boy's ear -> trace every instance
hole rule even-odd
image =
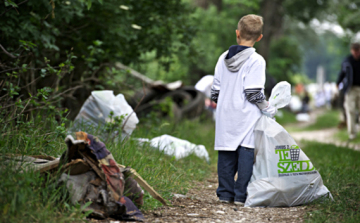
[[[255,42],[259,42],[263,37],[263,34],[261,34],[256,40]]]
[[[239,40],[240,38],[240,32],[237,28],[235,31],[236,31],[236,36]]]

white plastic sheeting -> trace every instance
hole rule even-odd
[[[108,122],[114,122],[114,119],[110,119],[110,112],[113,112],[113,118],[118,117],[123,117],[123,124],[127,120],[121,134],[121,138],[123,139],[131,134],[136,127],[136,125],[139,121],[136,115],[133,110],[129,105],[122,94],[114,95],[113,91],[107,90],[102,91],[93,91],[89,97],[85,102],[82,107],[74,122],[75,124],[75,128],[81,128],[79,130],[83,130],[84,127],[91,126],[95,128]]]
[[[255,135],[255,161],[253,169],[253,174],[247,189],[248,195],[245,206],[249,207],[258,206],[294,206],[308,203],[314,200],[327,195],[332,198],[330,192],[324,185],[320,175],[309,159],[285,129],[274,120],[262,114],[254,129]],[[290,97],[284,96],[281,98],[286,98],[285,103],[281,103],[275,99],[269,102],[277,108],[283,107],[290,102]],[[275,90],[276,86],[272,92],[271,99],[280,91]],[[279,93],[291,95],[290,89]]]
[[[180,159],[189,156],[190,154],[194,154],[199,157],[205,159],[208,163],[209,161],[209,155],[204,145],[197,145],[190,142],[186,140],[181,139],[168,135],[164,134],[166,135],[159,136],[152,139],[151,140],[142,138],[138,139],[141,142],[149,142],[152,147],[157,148],[165,154],[168,155],[173,156],[177,159]]]

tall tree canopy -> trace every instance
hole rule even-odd
[[[170,57],[177,51],[189,48],[196,31],[189,16],[191,12],[188,7],[179,0],[156,1],[140,0],[111,0],[107,1],[99,0],[50,1],[44,0],[33,1],[13,0],[0,0],[0,62],[0,71],[7,84],[12,81],[14,85],[19,84],[23,95],[36,94],[38,88],[45,86],[62,90],[69,89],[79,85],[84,86],[67,94],[72,104],[80,104],[88,96],[89,92],[102,84],[101,79],[110,69],[113,63],[118,61],[126,64],[138,62],[141,54],[152,51],[156,52],[156,58],[163,58]],[[48,66],[68,67],[60,72],[52,71]],[[9,79],[10,71],[17,70],[16,79]],[[72,64],[62,62],[68,60],[70,52]],[[31,88],[21,88],[30,84]],[[30,69],[21,69],[22,65]],[[41,75],[45,77],[38,80]],[[72,97],[76,95],[77,101]],[[67,102],[66,106],[72,107]],[[8,77],[3,76],[7,73]]]

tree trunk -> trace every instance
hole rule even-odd
[[[210,5],[211,4],[215,5],[218,11],[221,11],[222,9],[222,0],[194,0],[195,5],[202,8],[207,9]]]
[[[261,16],[263,16],[264,23],[263,32],[263,38],[259,43],[257,48],[260,55],[262,55],[267,62],[268,60],[269,52],[272,39],[273,39],[277,36],[278,36],[282,29],[284,14],[282,4],[284,0],[263,0],[260,7],[260,12]]]
[[[219,12],[222,10],[222,0],[210,0],[211,3],[214,4]]]

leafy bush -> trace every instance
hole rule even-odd
[[[112,1],[92,0],[62,1],[28,1],[22,2],[5,0],[5,11],[1,13],[0,28],[0,40],[3,44],[0,53],[0,72],[17,71],[23,69],[25,65],[28,70],[18,73],[18,79],[12,79],[13,83],[23,90],[22,100],[27,99],[29,94],[33,95],[37,94],[37,89],[48,87],[60,92],[68,91],[62,94],[61,106],[70,109],[72,119],[91,90],[104,88],[109,80],[119,73],[112,69],[115,61],[126,64],[139,62],[140,54],[152,51],[156,51],[156,58],[170,58],[174,52],[191,47],[191,42],[196,30],[190,22],[188,15],[191,11],[179,0],[160,1],[132,0]],[[55,66],[64,67],[64,72],[48,72],[41,69],[48,66],[59,69]],[[67,61],[69,53],[75,66],[69,66],[63,61]],[[169,62],[164,61],[163,65],[168,67]],[[41,75],[45,75],[44,79],[36,79]]]

